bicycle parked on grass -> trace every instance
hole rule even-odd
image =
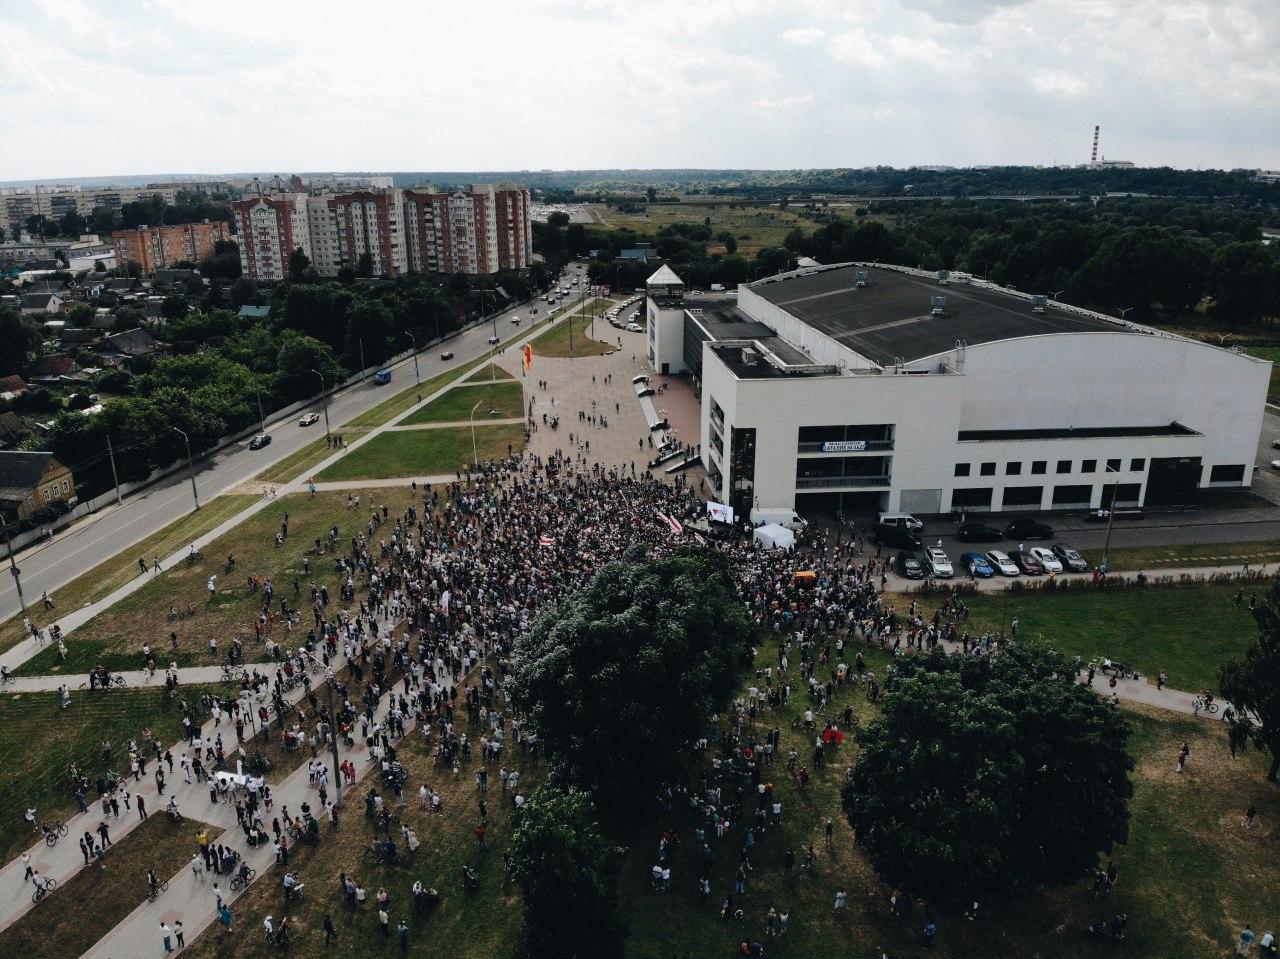
[[[59,837],[66,836],[68,832],[68,828],[64,822],[60,821],[51,826],[45,825],[43,830],[47,847],[53,847],[57,844]]]
[[[32,895],[32,903],[38,903],[51,891],[56,887],[56,879],[41,877],[35,881],[35,889]]]

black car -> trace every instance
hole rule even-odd
[[[440,354],[441,361],[448,361],[454,359],[454,353],[451,351],[445,351]]]
[[[1001,540],[1005,537],[998,529],[976,521],[967,521],[958,526],[957,537],[963,541],[988,542],[996,542]]]
[[[1087,572],[1089,568],[1088,564],[1076,550],[1068,545],[1058,542],[1051,547],[1053,553],[1062,563],[1065,571],[1072,572]]]
[[[899,573],[904,577],[910,579],[923,579],[925,575],[924,567],[914,555],[905,551],[900,551],[897,555],[896,560]]]
[[[250,450],[257,450],[262,448],[271,443],[272,438],[269,434],[263,433],[259,433],[251,438],[248,445]]]
[[[1033,539],[1048,539],[1054,535],[1053,529],[1048,525],[1029,519],[1018,519],[1009,523],[1005,530],[1005,536],[1010,539],[1022,540]]]
[[[922,540],[919,532],[905,527],[880,525],[876,528],[875,539],[876,545],[903,548],[909,550],[918,550],[922,548]]]

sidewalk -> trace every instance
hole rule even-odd
[[[37,692],[55,692],[65,683],[70,690],[88,689],[86,673],[73,673],[15,677],[1,688],[5,693]],[[221,682],[223,674],[220,665],[181,668],[177,671],[180,686]],[[164,669],[159,669],[150,677],[142,670],[117,671],[111,675],[124,677],[126,684],[125,690],[139,688],[163,688],[165,675]],[[242,670],[247,670],[251,676],[255,669],[271,677],[280,664],[273,662],[246,663],[234,669],[234,674],[238,676]],[[114,688],[102,692],[116,693],[121,691]],[[229,685],[228,691],[238,687]]]
[[[996,577],[970,579],[956,562],[957,576],[951,580],[933,580],[935,585],[973,586],[978,592],[1001,592],[1015,582],[1028,583],[1047,583],[1046,577]],[[1142,571],[1149,583],[1154,578],[1169,577],[1175,579],[1186,576],[1207,580],[1212,575],[1238,574],[1244,571],[1241,563],[1228,566],[1200,566],[1169,568],[1159,568]],[[888,591],[902,593],[919,592],[924,586],[926,581],[905,579],[892,570],[888,575]],[[1250,565],[1247,571],[1266,577],[1280,575],[1280,563],[1268,563],[1257,565]],[[1092,579],[1092,573],[1061,573],[1055,578],[1060,582],[1086,582]],[[1112,581],[1137,582],[1138,571],[1117,571],[1108,574],[1107,578]],[[1026,591],[1032,593],[1041,591],[1042,587],[1032,587]]]

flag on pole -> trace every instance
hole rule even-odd
[[[524,369],[527,373],[531,368],[533,356],[533,348],[531,344],[527,343],[522,347],[522,360]]]

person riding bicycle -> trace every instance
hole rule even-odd
[[[241,884],[247,883],[249,880],[250,868],[247,862],[242,859],[240,867],[238,871],[237,878]]]
[[[175,795],[171,795],[165,810],[171,817],[176,819],[180,817],[180,814]]]
[[[1212,706],[1214,702],[1214,696],[1211,691],[1206,689],[1202,695],[1203,704],[1206,709]]]
[[[462,880],[465,888],[472,889],[477,889],[479,884],[477,875],[473,869],[467,865],[463,865],[462,870]]]
[[[149,869],[147,873],[147,880],[150,898],[153,900],[158,897],[159,887],[159,881],[153,870]]]
[[[302,892],[304,884],[298,880],[296,873],[289,872],[283,877],[283,884],[286,896],[286,902],[291,900],[293,896]]]
[[[11,678],[10,674],[10,670],[7,664],[0,664],[0,682],[7,682]]]

